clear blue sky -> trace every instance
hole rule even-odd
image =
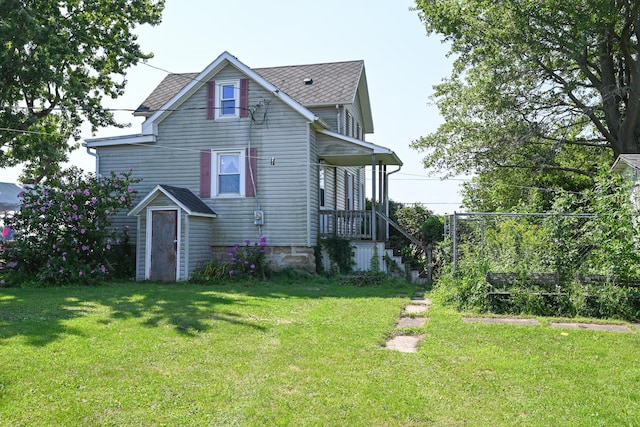
[[[167,0],[162,23],[155,27],[142,27],[136,30],[142,49],[156,56],[147,63],[172,72],[200,72],[225,49],[251,68],[363,59],[365,64],[373,113],[375,133],[366,137],[368,141],[393,149],[405,163],[402,170],[390,177],[390,199],[401,202],[421,202],[439,214],[459,210],[458,180],[441,181],[424,169],[420,161],[421,155],[408,147],[412,141],[435,130],[441,122],[437,108],[429,103],[433,86],[450,74],[452,61],[446,57],[447,49],[437,36],[427,37],[411,0],[329,0],[319,1],[297,0],[281,0],[270,2],[259,0],[224,2],[205,0]],[[113,109],[135,109],[164,77],[163,71],[140,64],[129,71],[125,95],[117,100],[109,100],[105,103]],[[132,116],[130,112],[118,112],[118,121],[132,123],[129,129],[100,129],[97,137],[139,133],[141,120]],[[89,171],[94,171],[93,159],[81,149],[73,153],[71,162]],[[15,181],[19,170],[0,170],[0,181]],[[88,128],[83,130],[83,139],[92,136]]]

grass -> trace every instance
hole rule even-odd
[[[640,367],[637,363],[640,332],[622,333],[550,328],[544,318],[542,327],[461,322],[461,314],[434,303],[425,327],[410,329],[413,334],[426,334],[417,353],[402,353],[381,348],[385,340],[397,332],[394,326],[409,298],[396,296],[399,291],[412,292],[414,288],[341,286],[320,280],[308,283],[207,286],[180,284],[121,283],[92,288],[0,289],[0,426],[112,426],[191,425],[224,426],[441,426],[552,425],[583,426],[640,425]]]

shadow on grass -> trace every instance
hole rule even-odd
[[[185,336],[195,336],[199,333],[212,329],[218,321],[259,330],[265,330],[263,326],[240,318],[238,314],[225,308],[235,304],[247,304],[240,298],[228,298],[220,295],[203,292],[201,288],[191,286],[147,284],[111,284],[104,286],[90,288],[78,287],[47,289],[0,289],[0,346],[2,341],[17,336],[24,336],[28,345],[43,346],[66,335],[85,336],[87,331],[70,325],[69,320],[90,315],[95,316],[97,324],[105,325],[122,320],[138,320],[141,327],[168,327]]]
[[[243,317],[232,308],[253,303],[254,299],[289,298],[340,298],[395,297],[400,289],[386,286],[366,287],[340,286],[330,282],[317,282],[297,285],[267,282],[236,283],[219,286],[196,285],[187,283],[173,284],[139,283],[112,283],[97,287],[79,287],[35,289],[0,289],[0,347],[4,340],[22,335],[28,344],[35,346],[43,346],[66,335],[85,336],[90,328],[81,329],[69,324],[70,320],[90,315],[94,317],[98,325],[107,325],[121,321],[138,321],[139,326],[148,328],[165,327],[172,328],[181,335],[191,337],[213,329],[219,321],[260,331],[267,331],[264,326]]]

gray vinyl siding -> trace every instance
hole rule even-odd
[[[363,209],[360,205],[360,179],[359,181],[361,167],[336,167],[336,181],[335,192],[336,210],[346,210],[346,188],[345,171],[353,175],[354,175],[354,210]]]
[[[194,271],[203,267],[205,263],[211,259],[212,226],[216,218],[212,218],[193,216],[187,216],[185,219],[188,230],[185,241],[185,254],[188,254],[188,259],[185,259],[186,269],[185,279],[188,279]]]
[[[261,235],[266,236],[269,245],[286,246],[306,246],[309,227],[307,181],[315,179],[315,183],[308,186],[317,192],[317,177],[306,173],[312,155],[308,145],[309,125],[303,117],[251,80],[249,86],[249,106],[254,106],[261,102],[269,103],[264,124],[251,126],[250,146],[257,149],[257,197],[213,198],[204,200],[218,215],[213,221],[212,245],[226,246],[241,243],[246,239],[255,240]],[[242,149],[249,145],[250,118],[206,120],[206,88],[205,84],[158,125],[157,143],[134,146],[104,147],[99,148],[101,172],[133,169],[133,176],[143,180],[135,186],[142,198],[159,183],[188,188],[199,196],[200,150]],[[245,77],[229,65],[216,75],[214,80],[225,80]],[[253,222],[253,211],[258,208],[264,211],[265,224],[259,229]],[[257,110],[255,119],[262,120],[263,110]]]
[[[327,165],[325,171],[325,208],[329,210],[333,210],[337,209],[336,198],[336,175],[337,171],[335,166],[331,165]]]
[[[342,108],[336,109],[336,106],[327,106],[323,107],[317,107],[309,108],[311,112],[312,112],[326,123],[332,131],[341,133],[345,128],[341,126],[338,130],[338,115],[340,115],[342,121]]]

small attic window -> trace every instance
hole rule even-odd
[[[313,79],[309,78],[305,78],[303,81],[305,85],[309,85],[313,84]]]

